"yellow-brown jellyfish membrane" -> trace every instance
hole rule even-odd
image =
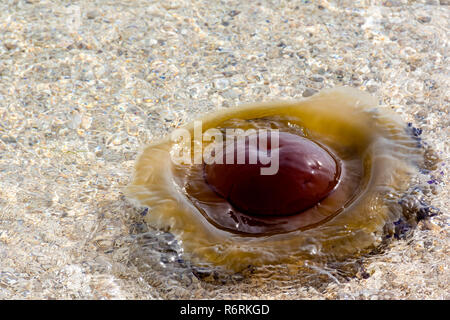
[[[405,125],[391,112],[377,107],[377,102],[369,95],[352,88],[337,88],[325,90],[311,97],[295,102],[275,102],[249,105],[218,111],[201,118],[201,129],[192,123],[185,126],[184,142],[168,137],[145,148],[136,163],[134,179],[127,189],[127,195],[150,209],[145,221],[154,227],[169,231],[175,235],[182,245],[184,254],[193,264],[201,266],[218,266],[230,270],[238,271],[250,265],[299,264],[307,260],[324,261],[358,256],[368,252],[381,242],[385,225],[397,221],[403,213],[398,201],[410,185],[410,178],[418,172],[417,165],[423,158],[416,141],[405,129]],[[269,129],[310,141],[330,155],[325,161],[336,161],[335,165],[329,165],[329,172],[337,177],[331,189],[324,189],[316,203],[298,206],[302,212],[291,212],[280,202],[280,210],[287,210],[285,214],[277,215],[277,207],[271,207],[267,215],[251,212],[245,208],[245,197],[238,197],[236,202],[231,201],[220,181],[211,183],[210,170],[220,175],[224,167],[209,169],[204,159],[200,161],[174,161],[174,155],[189,151],[185,147],[208,149],[213,141],[209,129],[222,134],[225,142],[228,129],[241,129],[248,138],[249,129]],[[295,181],[280,187],[295,198]],[[228,179],[240,179],[247,174],[225,172]],[[246,180],[243,194],[254,186]],[[301,156],[291,157],[289,161],[302,161]],[[258,208],[257,204],[249,204],[247,208]],[[189,159],[194,160],[193,152]],[[288,173],[285,179],[291,179]]]

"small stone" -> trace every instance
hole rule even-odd
[[[210,269],[205,267],[199,267],[193,266],[192,271],[192,272],[194,275],[196,277],[201,280],[205,280],[207,278],[211,277],[213,274],[213,270]]]
[[[318,75],[315,75],[310,78],[310,79],[315,82],[323,82],[324,80],[324,78]]]
[[[67,125],[70,129],[75,129],[79,128],[82,122],[82,118],[79,113],[74,113],[71,118]]]
[[[221,78],[214,80],[214,87],[218,90],[223,90],[229,87],[229,80],[225,78]]]
[[[13,43],[7,42],[5,43],[4,44],[5,48],[9,51],[14,49],[17,48],[17,45]]]
[[[437,233],[438,233],[443,229],[431,221],[429,220],[421,220],[419,224],[419,228],[423,230],[429,230],[434,232]]]
[[[367,91],[371,93],[373,93],[377,91],[378,90],[378,86],[376,85],[368,85],[367,87]]]
[[[418,21],[422,23],[427,23],[431,21],[431,17],[427,16],[422,16],[418,18]]]
[[[1,140],[6,143],[15,143],[17,142],[16,138],[10,136],[4,135],[0,138],[0,140]]]
[[[232,89],[228,90],[222,93],[223,98],[228,99],[234,99],[238,98],[239,95],[238,92]]]
[[[233,10],[228,13],[229,15],[229,16],[233,17],[239,15],[240,13],[241,12],[237,10]]]
[[[94,149],[94,153],[97,157],[101,157],[103,155],[102,148],[100,146],[96,146]]]
[[[400,1],[388,0],[383,2],[383,6],[388,7],[398,7],[402,5]]]
[[[95,19],[96,15],[97,17],[97,12],[95,11],[88,11],[86,15],[87,18],[91,20],[91,19]]]
[[[303,93],[302,96],[305,97],[309,97],[317,93],[318,91],[314,89],[310,88],[306,88]]]

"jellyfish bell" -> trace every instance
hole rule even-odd
[[[338,164],[331,154],[310,140],[291,133],[264,131],[246,136],[243,144],[232,143],[231,148],[227,147],[221,155],[226,160],[216,163],[206,164],[204,168],[205,179],[214,191],[241,211],[249,215],[278,216],[292,215],[303,211],[315,205],[332,191],[338,182],[339,174]],[[265,165],[256,159],[263,157],[270,152],[269,163]],[[260,148],[261,140],[276,141],[276,145],[272,142],[265,148]],[[237,161],[239,152],[243,153],[242,162]],[[270,135],[270,139],[266,139],[266,135]],[[227,162],[227,158],[233,160]]]
[[[402,214],[398,198],[410,185],[411,178],[418,172],[417,163],[423,160],[423,155],[401,121],[391,112],[378,108],[375,100],[369,95],[352,88],[327,89],[301,101],[256,104],[227,109],[204,116],[201,120],[201,129],[193,123],[185,125],[183,139],[173,139],[169,136],[145,148],[137,160],[133,182],[128,186],[126,194],[148,208],[147,223],[155,227],[170,231],[180,240],[184,254],[196,264],[218,266],[233,270],[240,270],[248,265],[297,264],[301,261],[315,259],[323,261],[361,255],[380,243],[386,225],[397,221]],[[271,167],[271,162],[249,164],[251,154],[278,153],[277,173],[263,176],[260,169]],[[244,163],[237,163],[238,143],[227,148],[227,129],[255,132],[243,136]],[[280,144],[261,149],[258,144],[252,145],[249,141],[260,139],[260,129],[277,131]],[[198,150],[212,152],[216,160],[222,158],[224,163],[199,160]],[[172,161],[174,155],[184,154],[184,161]],[[234,163],[226,164],[227,154],[233,154]],[[211,141],[220,142],[221,138],[225,147],[219,147]]]

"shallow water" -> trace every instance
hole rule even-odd
[[[257,4],[238,1],[215,2],[182,0],[158,2],[143,0],[65,2],[43,0],[39,1],[0,1],[0,298],[81,298],[85,299],[226,298],[432,299],[448,298],[449,277],[448,214],[449,202],[448,173],[448,32],[449,10],[443,1],[385,1],[382,5],[368,1],[323,1],[320,7],[314,2],[261,1]],[[346,266],[328,265],[271,266],[246,270],[232,276],[219,271],[190,266],[189,261],[182,259],[183,249],[170,234],[150,228],[143,221],[148,212],[131,204],[123,195],[123,188],[130,183],[136,157],[141,147],[157,140],[176,127],[187,123],[204,113],[247,103],[282,99],[297,100],[323,89],[342,85],[351,86],[375,95],[383,110],[390,109],[415,128],[425,147],[431,147],[443,161],[430,173],[419,176],[413,184],[423,186],[423,190],[411,190],[411,194],[427,204],[441,211],[439,215],[420,222],[413,233],[408,233],[408,225],[399,223],[392,229],[396,241],[388,242],[373,255],[347,262]]]

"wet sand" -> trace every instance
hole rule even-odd
[[[244,298],[311,299],[449,299],[449,251],[448,230],[449,189],[448,44],[449,1],[384,1],[382,5],[372,5],[375,1],[359,1],[350,8],[348,1],[262,1],[251,5],[236,1],[165,1],[160,4],[148,1],[80,1],[72,3],[30,0],[1,2],[0,7],[0,299],[65,299]],[[428,182],[429,190],[425,200],[440,210],[440,214],[420,224],[412,236],[392,242],[381,252],[358,262],[358,272],[351,278],[321,269],[309,280],[302,279],[280,282],[276,275],[285,271],[281,265],[265,271],[265,279],[240,274],[220,282],[221,275],[214,274],[215,281],[198,280],[211,277],[207,271],[194,268],[180,258],[180,247],[170,234],[150,229],[143,223],[147,210],[135,206],[123,194],[124,187],[130,183],[136,156],[144,146],[204,113],[251,102],[298,99],[335,86],[351,86],[371,93],[379,99],[381,106],[399,114],[404,121],[421,130],[421,137],[442,159]]]

